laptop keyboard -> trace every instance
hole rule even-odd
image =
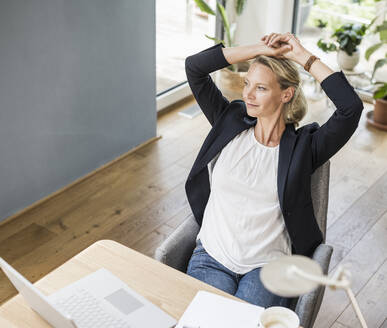
[[[103,309],[99,300],[86,290],[78,289],[76,293],[66,298],[62,298],[55,301],[55,305],[71,317],[79,328],[104,328],[108,327],[115,328],[131,328],[128,324],[122,320],[116,318]]]

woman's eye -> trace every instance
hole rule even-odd
[[[260,86],[258,86],[257,89],[265,90],[265,88]],[[244,83],[244,85],[247,85],[248,84],[245,80]]]

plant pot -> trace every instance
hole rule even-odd
[[[337,53],[337,61],[341,69],[352,71],[354,68],[358,63],[360,59],[360,52],[358,48],[357,50],[353,52],[351,56],[350,56],[343,50],[339,49]]]
[[[236,99],[242,99],[242,94],[244,86],[244,78],[247,73],[249,65],[246,61],[243,63],[238,63],[236,66],[238,67],[238,71],[234,72],[228,69],[227,67],[217,71],[215,77],[215,82],[225,98],[227,98],[230,102]]]
[[[374,108],[374,112],[373,117],[375,122],[382,124],[387,125],[387,100],[385,100],[380,98],[375,100]]]
[[[387,131],[387,100],[386,100],[379,98],[380,99],[375,99],[374,108],[374,110],[367,113],[367,122],[374,127],[375,127],[382,130]]]

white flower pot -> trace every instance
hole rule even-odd
[[[345,70],[353,70],[354,68],[358,63],[360,59],[360,52],[358,47],[357,50],[350,56],[343,50],[339,49],[337,53],[337,61],[340,67],[341,68]]]

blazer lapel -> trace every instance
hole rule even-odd
[[[282,210],[284,210],[284,206],[283,201],[284,197],[284,193],[287,180],[289,167],[292,156],[295,143],[297,138],[295,133],[295,129],[293,124],[287,124],[284,132],[282,136],[280,141],[278,170],[277,179],[277,185],[280,204],[282,205]]]
[[[188,177],[192,177],[201,171],[226,145],[230,141],[238,134],[256,124],[257,119],[249,116],[243,116],[239,113],[235,111],[235,114],[226,116],[224,120],[220,121],[220,125],[213,129],[209,140],[209,144],[206,148],[201,150],[197,158],[194,163],[191,171]]]

